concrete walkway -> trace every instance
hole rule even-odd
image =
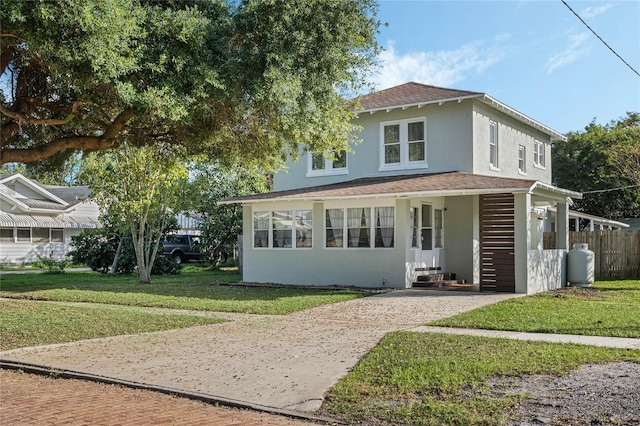
[[[200,395],[241,406],[311,413],[321,406],[326,391],[345,375],[389,332],[399,330],[487,335],[498,337],[549,339],[551,335],[532,335],[528,333],[495,332],[424,327],[425,323],[507,299],[519,295],[505,294],[402,290],[314,308],[284,316],[275,316],[213,313],[209,314],[232,320],[226,323],[152,333],[113,337],[0,352],[0,359],[37,365],[181,392]],[[561,336],[554,340],[576,343],[615,345],[621,340],[573,336]],[[640,339],[623,339],[633,348],[640,348]]]

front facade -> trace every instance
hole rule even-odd
[[[331,159],[321,153],[302,153],[298,162],[289,162],[287,171],[275,175],[273,193],[228,199],[224,202],[242,202],[244,207],[243,275],[244,281],[302,285],[332,285],[380,288],[407,288],[427,282],[451,282],[476,284],[483,290],[531,293],[563,286],[569,199],[580,194],[551,186],[551,141],[565,139],[562,135],[482,93],[445,89],[414,83],[408,83],[363,97],[356,124],[361,127],[360,142],[349,152],[338,153]],[[555,224],[559,235],[558,250],[542,250],[543,219],[550,208],[554,210]]]
[[[17,173],[13,174],[0,175],[0,264],[26,264],[35,262],[40,257],[50,257],[61,261],[70,248],[71,236],[79,234],[83,229],[99,228],[99,209],[96,203],[87,201],[89,194],[89,187],[68,187],[44,185]]]

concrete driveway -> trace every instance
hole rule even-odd
[[[167,331],[89,340],[67,344],[43,346],[0,352],[0,358],[86,373],[206,395],[249,405],[312,413],[321,406],[325,393],[341,378],[389,332],[399,330],[410,330],[431,321],[517,296],[509,294],[399,290],[374,296],[319,307],[283,316],[274,316],[214,313],[208,315],[231,319],[226,323]]]

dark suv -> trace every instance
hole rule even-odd
[[[162,243],[164,256],[172,257],[176,263],[180,264],[184,262],[188,262],[192,260],[201,261],[204,256],[200,249],[200,236],[177,234],[179,235],[167,235]]]

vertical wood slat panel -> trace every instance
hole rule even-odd
[[[480,213],[479,223],[480,227],[480,291],[515,292],[515,210],[513,194],[493,194],[491,195],[480,195],[479,209]]]

